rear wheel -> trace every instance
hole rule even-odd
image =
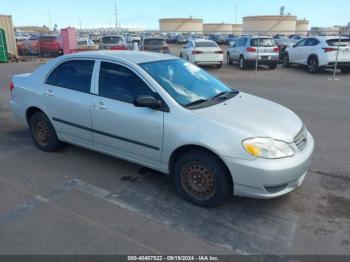
[[[227,172],[225,167],[220,160],[213,155],[204,151],[196,150],[187,153],[184,155],[176,162],[174,170],[174,177],[177,190],[181,197],[194,204],[205,207],[213,207],[222,203],[232,192],[232,184],[229,175]]]
[[[222,63],[218,64],[216,66],[217,69],[223,68],[222,67],[223,64]]]
[[[239,60],[239,67],[241,70],[245,70],[246,68],[246,62],[243,56],[241,56]]]
[[[344,74],[349,74],[350,72],[350,68],[340,68],[341,72]]]
[[[313,74],[317,74],[318,73],[320,69],[319,68],[319,63],[317,57],[313,56],[308,59],[308,66],[307,68],[309,73]]]
[[[58,140],[56,132],[50,121],[44,113],[40,112],[36,112],[30,117],[29,124],[32,138],[36,146],[41,150],[47,152],[52,152],[58,150],[63,144]]]

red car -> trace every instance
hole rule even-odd
[[[61,36],[40,36],[38,42],[39,40],[39,52],[41,56],[49,55],[54,56],[59,56],[63,54],[63,52],[62,41]]]

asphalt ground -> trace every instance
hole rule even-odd
[[[22,63],[0,64],[0,254],[279,254],[350,254],[350,113],[350,75],[338,75],[339,81],[331,81],[332,73],[326,70],[318,75],[310,75],[300,67],[286,69],[281,67],[271,70],[261,67],[256,75],[253,69],[240,71],[237,66],[224,65],[222,69],[204,68],[235,89],[269,99],[288,107],[300,116],[316,140],[316,149],[310,171],[301,187],[287,196],[272,200],[260,200],[232,197],[223,205],[214,209],[205,209],[191,205],[177,196],[173,182],[168,177],[124,161],[69,145],[55,153],[44,153],[34,147],[27,129],[12,117],[9,106],[10,94],[8,84],[12,75],[31,71],[44,61],[31,61]],[[179,54],[179,48],[173,50],[174,54]]]

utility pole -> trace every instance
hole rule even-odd
[[[118,30],[118,20],[117,5],[117,0],[115,0],[115,28],[117,32]]]
[[[51,31],[52,25],[52,21],[50,11],[48,8],[48,13],[49,27]]]
[[[238,10],[238,5],[236,1],[235,10],[235,19],[234,23],[237,24],[237,20]]]

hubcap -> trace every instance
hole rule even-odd
[[[242,58],[240,60],[240,67],[242,70],[244,66],[244,62]]]
[[[48,144],[50,136],[50,133],[49,128],[46,122],[41,120],[42,121],[37,121],[33,126],[33,132],[36,142],[42,146],[44,146]]]
[[[189,163],[182,169],[181,176],[181,183],[184,190],[194,198],[200,200],[204,200],[209,199],[216,193],[215,178],[213,172],[202,165],[198,163]]]

